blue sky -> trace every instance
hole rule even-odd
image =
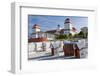
[[[31,34],[32,32],[32,26],[35,24],[39,24],[42,32],[43,31],[49,30],[56,29],[58,24],[61,26],[62,29],[64,26],[64,22],[66,18],[70,18],[70,19],[72,23],[76,28],[79,32],[81,30],[79,29],[85,26],[88,26],[88,17],[74,16],[53,16],[39,15],[28,15],[28,28],[29,32],[27,33]]]

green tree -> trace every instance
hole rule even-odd
[[[69,39],[72,39],[73,37],[71,33],[69,33],[68,36]]]
[[[87,38],[88,36],[88,32],[85,32],[84,34],[84,38]]]
[[[77,38],[78,38],[78,34],[76,34],[72,37]]]
[[[80,31],[78,35],[80,38],[84,38],[84,32]]]
[[[68,38],[67,35],[58,35],[54,38],[57,39],[67,39]]]

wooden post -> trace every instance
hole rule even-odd
[[[75,46],[75,56],[76,58],[80,58],[80,51],[76,43]]]

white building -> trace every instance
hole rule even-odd
[[[59,26],[61,25],[57,25],[57,29],[53,30],[49,30],[44,32],[42,32],[39,25],[38,24],[34,24],[32,28],[33,29],[33,33],[31,34],[31,38],[47,38],[49,40],[54,40],[55,39],[55,35],[62,35],[66,34],[66,35],[71,33],[73,35],[77,33],[77,30],[76,29],[71,22],[71,21],[68,17],[66,20],[65,18],[64,24],[64,28],[63,29]]]
[[[71,21],[68,17],[66,20],[65,18],[64,27],[64,34],[68,34],[71,33],[73,35],[77,33],[77,30],[76,29],[71,22]]]
[[[38,24],[34,24],[32,28],[33,29],[32,38],[38,38],[39,37],[38,33],[40,32],[40,26]],[[34,33],[36,34],[33,34]]]
[[[57,29],[53,30],[46,31],[48,32],[48,33],[60,35],[69,34],[71,33],[73,35],[77,33],[77,29],[75,28],[71,22],[71,21],[68,17],[66,20],[65,18],[64,26],[63,30],[60,26],[59,24],[57,27]]]
[[[46,39],[47,40],[52,40],[56,37],[55,36],[54,34],[51,34],[47,32],[42,32],[39,25],[38,24],[34,24],[32,28],[33,29],[33,33],[31,35],[31,39],[34,38],[32,39],[36,39],[40,40],[38,39],[42,40]],[[34,43],[34,40],[33,41]]]

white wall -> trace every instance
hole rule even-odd
[[[96,24],[95,27],[97,27],[96,31],[98,35],[96,35],[96,44],[97,42],[96,47],[98,47],[94,49],[98,51],[95,53],[97,57],[96,60],[97,61],[96,64],[97,68],[93,67],[90,67],[90,69],[84,68],[79,68],[77,67],[74,69],[69,68],[64,70],[66,71],[55,72],[49,73],[50,72],[42,73],[29,74],[24,74],[24,76],[30,76],[28,75],[32,76],[30,75],[34,76],[32,75],[37,76],[53,76],[51,75],[56,76],[76,76],[74,75],[81,76],[100,76],[100,72],[99,74],[100,70],[100,43],[99,45],[100,41],[100,20],[99,22],[100,18],[100,2],[99,2],[100,0],[1,0],[0,3],[0,27],[1,25],[0,32],[0,36],[1,34],[0,41],[0,76],[12,76],[14,75],[8,72],[8,71],[10,68],[10,59],[11,55],[10,53],[11,42],[10,38],[11,34],[10,30],[11,32],[11,25],[10,27],[11,23],[10,24],[11,20],[11,14],[10,9],[11,11],[10,4],[10,3],[14,1],[23,2],[30,2],[30,3],[32,2],[38,5],[45,5],[49,7],[50,6],[65,7],[67,7],[67,5],[71,5],[74,6],[72,5],[81,6],[79,7],[84,6],[96,6],[98,10],[97,13],[98,13],[97,15],[97,19],[98,23],[97,21],[98,27]]]

